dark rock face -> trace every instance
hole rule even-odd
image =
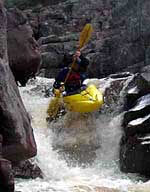
[[[109,114],[113,114],[114,116],[114,111],[118,113],[120,113],[124,111],[123,104],[123,96],[124,88],[126,84],[129,80],[131,78],[134,76],[133,74],[126,72],[127,73],[123,73],[113,74],[107,77],[106,76],[106,81],[110,82],[108,87],[105,89],[104,96],[105,102],[104,100],[105,105],[104,110],[107,116],[107,112]],[[103,109],[99,110],[102,111]]]
[[[104,43],[100,46],[99,44],[99,48],[101,51],[98,56],[97,65],[99,62],[99,74],[105,73],[104,74],[111,72],[111,70],[116,72],[124,70],[124,71],[137,72],[145,65],[148,65],[146,58],[150,56],[146,56],[149,45],[148,41],[149,31],[147,24],[150,18],[148,12],[150,4],[148,0],[139,2],[138,0],[132,1],[124,1],[120,0],[116,2],[110,1],[111,7],[111,14],[108,20],[108,29],[104,31],[104,33],[108,32],[105,38],[102,37]],[[106,66],[110,66],[109,67],[108,71]],[[98,66],[97,69],[98,71]]]
[[[127,89],[128,89],[127,92],[125,99],[125,103],[124,108],[125,111],[133,107],[134,106],[137,99],[145,95],[150,93],[150,81],[148,81],[147,77],[144,73],[140,74],[139,73],[135,74],[132,80],[132,81],[129,82]]]
[[[6,25],[6,15],[4,10],[1,4],[0,5],[0,27],[0,82],[0,133],[3,137],[3,144],[2,151],[3,157],[13,162],[19,161],[22,160],[27,159],[36,155],[36,145],[28,113],[27,113],[23,104],[14,78],[8,64],[7,51],[7,43],[6,38],[7,40],[6,30],[7,32]]]
[[[150,158],[150,86],[149,81],[145,79],[143,73],[141,77],[139,74],[134,77],[130,83],[129,82],[128,89],[129,89],[126,98],[126,105],[125,107],[127,110],[124,115],[122,125],[124,133],[122,139],[121,138],[120,151],[120,160],[121,170],[125,172],[128,172],[139,173],[146,176],[150,176],[149,171],[150,173],[150,168],[149,164]]]
[[[0,189],[1,191],[10,192],[14,192],[14,176],[12,170],[11,162],[3,158],[2,157],[2,145],[3,139],[1,134],[0,137]]]
[[[0,158],[0,189],[1,191],[10,192],[14,192],[14,178],[12,170],[11,162],[5,159]]]
[[[6,0],[5,3],[6,7],[9,8],[14,7],[14,6],[22,10],[23,9],[27,9],[33,6],[37,6],[41,5],[45,6],[51,4],[59,4],[57,3],[64,1],[68,1],[66,0],[49,0],[51,1],[47,0],[37,0],[39,1],[35,0],[31,0],[33,1],[28,0],[22,1],[19,0],[13,1]]]
[[[31,78],[35,76],[35,75],[38,71],[40,67],[40,60],[41,58],[38,44],[32,36],[33,34],[31,27],[27,24],[27,20],[23,14],[19,10],[15,9],[10,9],[12,10],[7,11],[7,18],[8,22],[7,23],[8,45],[8,49],[9,63],[14,76],[16,81],[19,81],[22,86],[26,86],[25,85],[29,78]]]
[[[43,178],[43,175],[41,169],[36,165],[31,162],[32,161],[27,160],[26,161],[22,161],[18,163],[20,164],[18,165],[13,166],[13,172],[15,177],[26,179],[34,179],[38,177]]]
[[[3,2],[0,0],[0,115],[2,111],[1,101],[1,97],[2,98],[4,94],[2,88],[4,79],[6,78],[5,75],[7,75],[6,72],[8,66],[6,62],[7,60],[7,54],[6,49],[7,51],[6,40],[6,15],[3,6]],[[0,124],[0,189],[1,191],[10,192],[14,192],[14,178],[12,172],[11,166],[11,162],[7,160],[2,157],[2,149],[3,151],[2,145],[3,141],[3,137],[1,134],[2,121]],[[7,77],[8,79],[8,76]]]
[[[130,121],[140,118],[146,117],[146,114],[147,116],[150,112],[150,94],[146,95],[138,99],[134,105],[134,107],[127,111],[124,116],[124,123],[123,121],[124,126],[127,126]]]
[[[121,158],[121,170],[125,172],[138,173],[149,177],[150,175],[149,173],[150,169],[149,161],[150,159],[150,141],[147,137],[148,135],[145,136],[145,138],[143,134],[143,137],[137,136],[133,137],[133,136],[128,138],[128,140],[124,142],[122,139],[121,146],[121,152],[120,150]]]

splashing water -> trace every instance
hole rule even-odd
[[[85,168],[77,166],[75,167],[68,167],[66,162],[57,152],[53,150],[52,145],[53,138],[54,136],[51,129],[47,128],[46,117],[46,112],[49,101],[49,98],[45,98],[39,95],[31,95],[30,90],[32,86],[28,86],[27,88],[20,88],[20,93],[21,95],[27,110],[31,116],[32,120],[32,124],[34,131],[35,138],[37,145],[38,152],[36,158],[35,157],[36,162],[42,170],[44,174],[44,179],[25,180],[21,179],[16,179],[16,190],[24,192],[94,192],[96,187],[106,187],[110,188],[117,189],[121,192],[128,192],[130,187],[130,191],[133,192],[133,189],[138,192],[143,192],[142,190],[140,191],[140,187],[138,187],[139,191],[134,186],[138,183],[139,186],[141,181],[136,181],[136,176],[134,175],[124,174],[120,172],[118,163],[119,155],[119,143],[122,133],[120,128],[121,114],[113,118],[103,114],[98,117],[94,119],[97,133],[100,139],[101,143],[101,147],[97,151],[97,157],[91,166]],[[60,122],[56,122],[57,126]]]

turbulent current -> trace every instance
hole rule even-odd
[[[97,117],[92,116],[95,128],[96,126],[96,134],[99,135],[100,141],[100,148],[96,152],[96,158],[91,165],[87,166],[69,166],[61,155],[56,151],[58,150],[53,150],[52,143],[54,140],[54,134],[51,128],[47,126],[46,119],[46,112],[47,108],[50,98],[46,98],[40,95],[33,91],[33,85],[29,85],[25,88],[20,88],[20,93],[26,108],[31,117],[33,129],[38,151],[37,156],[33,159],[38,165],[41,169],[44,175],[44,179],[36,179],[32,180],[16,179],[16,191],[27,192],[103,192],[108,191],[119,192],[150,192],[150,186],[149,182],[143,183],[138,176],[131,174],[125,174],[120,171],[118,162],[119,154],[119,142],[122,134],[120,126],[121,116],[122,115],[118,115],[112,118],[102,114]],[[63,123],[58,121],[54,123],[50,126],[56,127]],[[80,127],[85,126],[81,121]],[[60,146],[62,141],[58,138]],[[55,139],[57,142],[57,137]]]

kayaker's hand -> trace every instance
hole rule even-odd
[[[59,89],[61,93],[65,91],[65,87],[63,82],[61,82],[61,85]]]
[[[65,91],[65,87],[63,86],[59,88],[59,90],[61,93]]]
[[[80,58],[81,52],[79,50],[77,51],[76,52],[73,57],[73,58],[78,60],[79,58],[80,60],[79,56]]]
[[[59,94],[61,93],[59,89],[55,89],[54,87],[53,92],[56,97],[61,95]]]

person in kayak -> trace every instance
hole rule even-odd
[[[82,55],[80,51],[76,51],[76,52],[73,57],[76,61],[72,67],[65,67],[60,71],[58,75],[55,79],[55,81],[53,85],[53,91],[55,95],[56,93],[57,92],[61,92],[65,90],[67,94],[68,93],[73,92],[79,90],[82,85],[83,81],[87,78],[87,67],[89,64],[89,60]]]

